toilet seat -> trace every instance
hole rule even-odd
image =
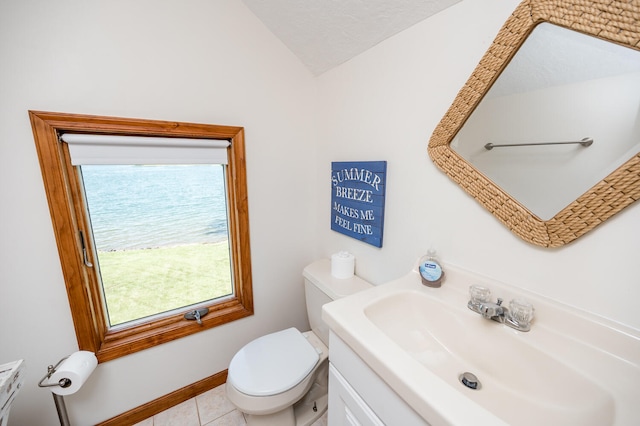
[[[319,355],[316,349],[295,327],[266,335],[256,339],[244,346],[233,358],[228,369],[228,381],[239,391],[245,394],[253,396],[269,396],[285,392],[300,383],[315,367],[319,359]]]

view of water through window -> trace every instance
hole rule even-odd
[[[95,246],[98,254],[98,264],[111,325],[116,325],[227,295],[232,293],[228,238],[224,170],[222,165],[166,165],[154,166],[106,165],[83,165],[81,169]]]

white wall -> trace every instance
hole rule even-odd
[[[357,273],[366,279],[379,284],[407,273],[417,259],[433,246],[444,260],[502,281],[638,328],[640,323],[637,301],[640,297],[640,281],[636,263],[640,252],[640,204],[633,205],[593,231],[567,246],[557,249],[544,249],[522,241],[435,167],[427,155],[427,145],[431,134],[518,1],[466,0],[382,43],[342,66],[319,77],[320,109],[324,113],[321,125],[318,165],[319,222],[322,255],[345,249],[356,254]],[[387,160],[386,211],[383,248],[378,249],[329,230],[330,206],[330,161]]]
[[[308,188],[316,188],[315,175],[306,172],[315,153],[314,133],[310,131],[314,117],[316,81],[297,59],[262,25],[240,0],[136,1],[12,0],[0,2],[0,246],[0,363],[25,358],[27,369],[26,383],[12,408],[10,425],[50,426],[58,421],[50,391],[36,387],[48,365],[77,350],[77,346],[27,110],[39,110],[245,126],[254,289],[255,316],[101,365],[79,393],[65,398],[72,425],[87,425],[102,421],[227,368],[232,355],[251,338],[289,326],[308,327],[304,305],[301,269],[313,259],[315,211],[310,207],[315,201]]]

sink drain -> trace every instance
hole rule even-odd
[[[478,390],[481,388],[481,384],[475,375],[469,372],[463,372],[459,377],[459,381],[465,386],[469,388],[474,390]]]

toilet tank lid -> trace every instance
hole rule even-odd
[[[315,367],[320,357],[318,352],[302,333],[294,327],[281,331],[265,335],[250,342],[241,349],[233,358],[228,369],[228,375],[227,380],[239,391],[251,396],[270,396],[284,392],[292,388],[302,381]]]
[[[355,293],[372,287],[372,284],[355,275],[347,279],[339,279],[334,277],[331,273],[331,259],[321,259],[305,267],[303,271],[303,276],[323,291],[333,300],[348,296]]]

